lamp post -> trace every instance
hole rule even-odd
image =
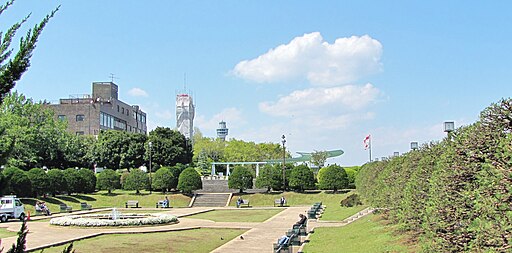
[[[150,183],[149,187],[150,195],[152,192],[152,174],[151,176],[152,168],[152,144],[151,140],[148,144],[149,148],[149,179]]]
[[[444,132],[448,133],[447,134],[448,140],[451,140],[451,133],[455,130],[455,126],[453,121],[446,121],[448,122],[444,122]]]
[[[411,142],[410,146],[411,144],[411,150],[417,150],[418,148],[418,142]]]
[[[284,133],[281,138],[282,138],[283,152],[283,164],[282,168],[283,172],[283,192],[285,189],[285,168],[286,170],[285,163],[285,158],[286,154],[285,145],[286,141]]]

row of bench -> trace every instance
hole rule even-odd
[[[308,215],[307,217],[310,219],[317,219],[320,214],[323,213],[325,207],[322,206],[322,202],[318,202],[314,204],[307,213]]]

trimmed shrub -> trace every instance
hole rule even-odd
[[[91,193],[95,191],[96,187],[96,180],[97,180],[96,176],[92,170],[84,168],[83,168],[78,171],[78,174],[82,183],[82,188],[80,192],[85,193]]]
[[[52,195],[53,196],[64,191],[68,188],[66,179],[64,174],[62,170],[58,169],[50,169],[47,174],[49,179],[49,188],[48,190]]]
[[[325,190],[332,190],[335,192],[340,189],[344,189],[348,187],[348,178],[346,173],[344,169],[337,165],[332,165],[323,168],[319,171],[318,178],[319,188]]]
[[[123,189],[128,190],[135,190],[136,194],[140,194],[140,190],[145,189],[149,187],[149,178],[147,174],[146,173],[139,169],[132,169],[130,173],[126,176],[125,181],[124,179]]]
[[[45,195],[50,189],[50,181],[48,176],[44,170],[40,168],[33,168],[27,172],[27,176],[28,176],[30,180],[32,185],[32,189],[34,196],[35,197]]]
[[[239,189],[240,193],[241,193],[246,189],[251,189],[253,185],[253,176],[251,172],[248,168],[241,166],[236,166],[231,174],[228,179],[228,187],[231,189]]]
[[[105,169],[97,175],[97,183],[96,185],[97,189],[102,190],[107,190],[109,194],[116,189],[120,188],[120,175],[113,170],[109,169]]]
[[[64,177],[67,182],[67,189],[64,190],[67,191],[68,195],[72,195],[70,194],[75,193],[81,192],[82,188],[82,183],[80,180],[80,176],[77,170],[73,168],[69,168],[63,171]]]
[[[4,194],[12,194],[16,195],[20,197],[30,197],[32,190],[31,182],[25,171],[15,167],[9,167],[3,170],[4,180],[6,183],[4,190]]]
[[[152,185],[153,189],[159,189],[163,191],[164,193],[172,189],[177,187],[179,176],[172,173],[170,168],[166,167],[162,167],[154,173],[153,178]]]
[[[178,182],[178,189],[184,193],[185,194],[190,194],[195,190],[202,189],[202,183],[200,174],[194,169],[192,168],[187,168],[180,174]]]
[[[351,194],[344,199],[340,201],[340,205],[343,207],[351,207],[359,205],[360,205],[364,204],[362,203],[358,194]]]
[[[299,165],[295,167],[291,170],[291,172],[289,182],[291,188],[299,192],[303,192],[305,190],[310,189],[314,189],[315,187],[315,177],[313,172],[310,168],[305,165]]]

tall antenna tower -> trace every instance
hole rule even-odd
[[[187,139],[191,140],[193,136],[193,128],[194,130],[193,122],[195,115],[195,107],[193,99],[190,93],[186,91],[186,72],[184,75],[184,88],[185,88],[183,92],[177,92],[176,99],[176,119],[177,127],[178,131],[184,135]]]

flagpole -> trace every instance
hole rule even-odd
[[[372,147],[371,142],[371,137],[370,135],[369,142],[369,156],[370,162],[372,162],[372,158],[371,151]]]

